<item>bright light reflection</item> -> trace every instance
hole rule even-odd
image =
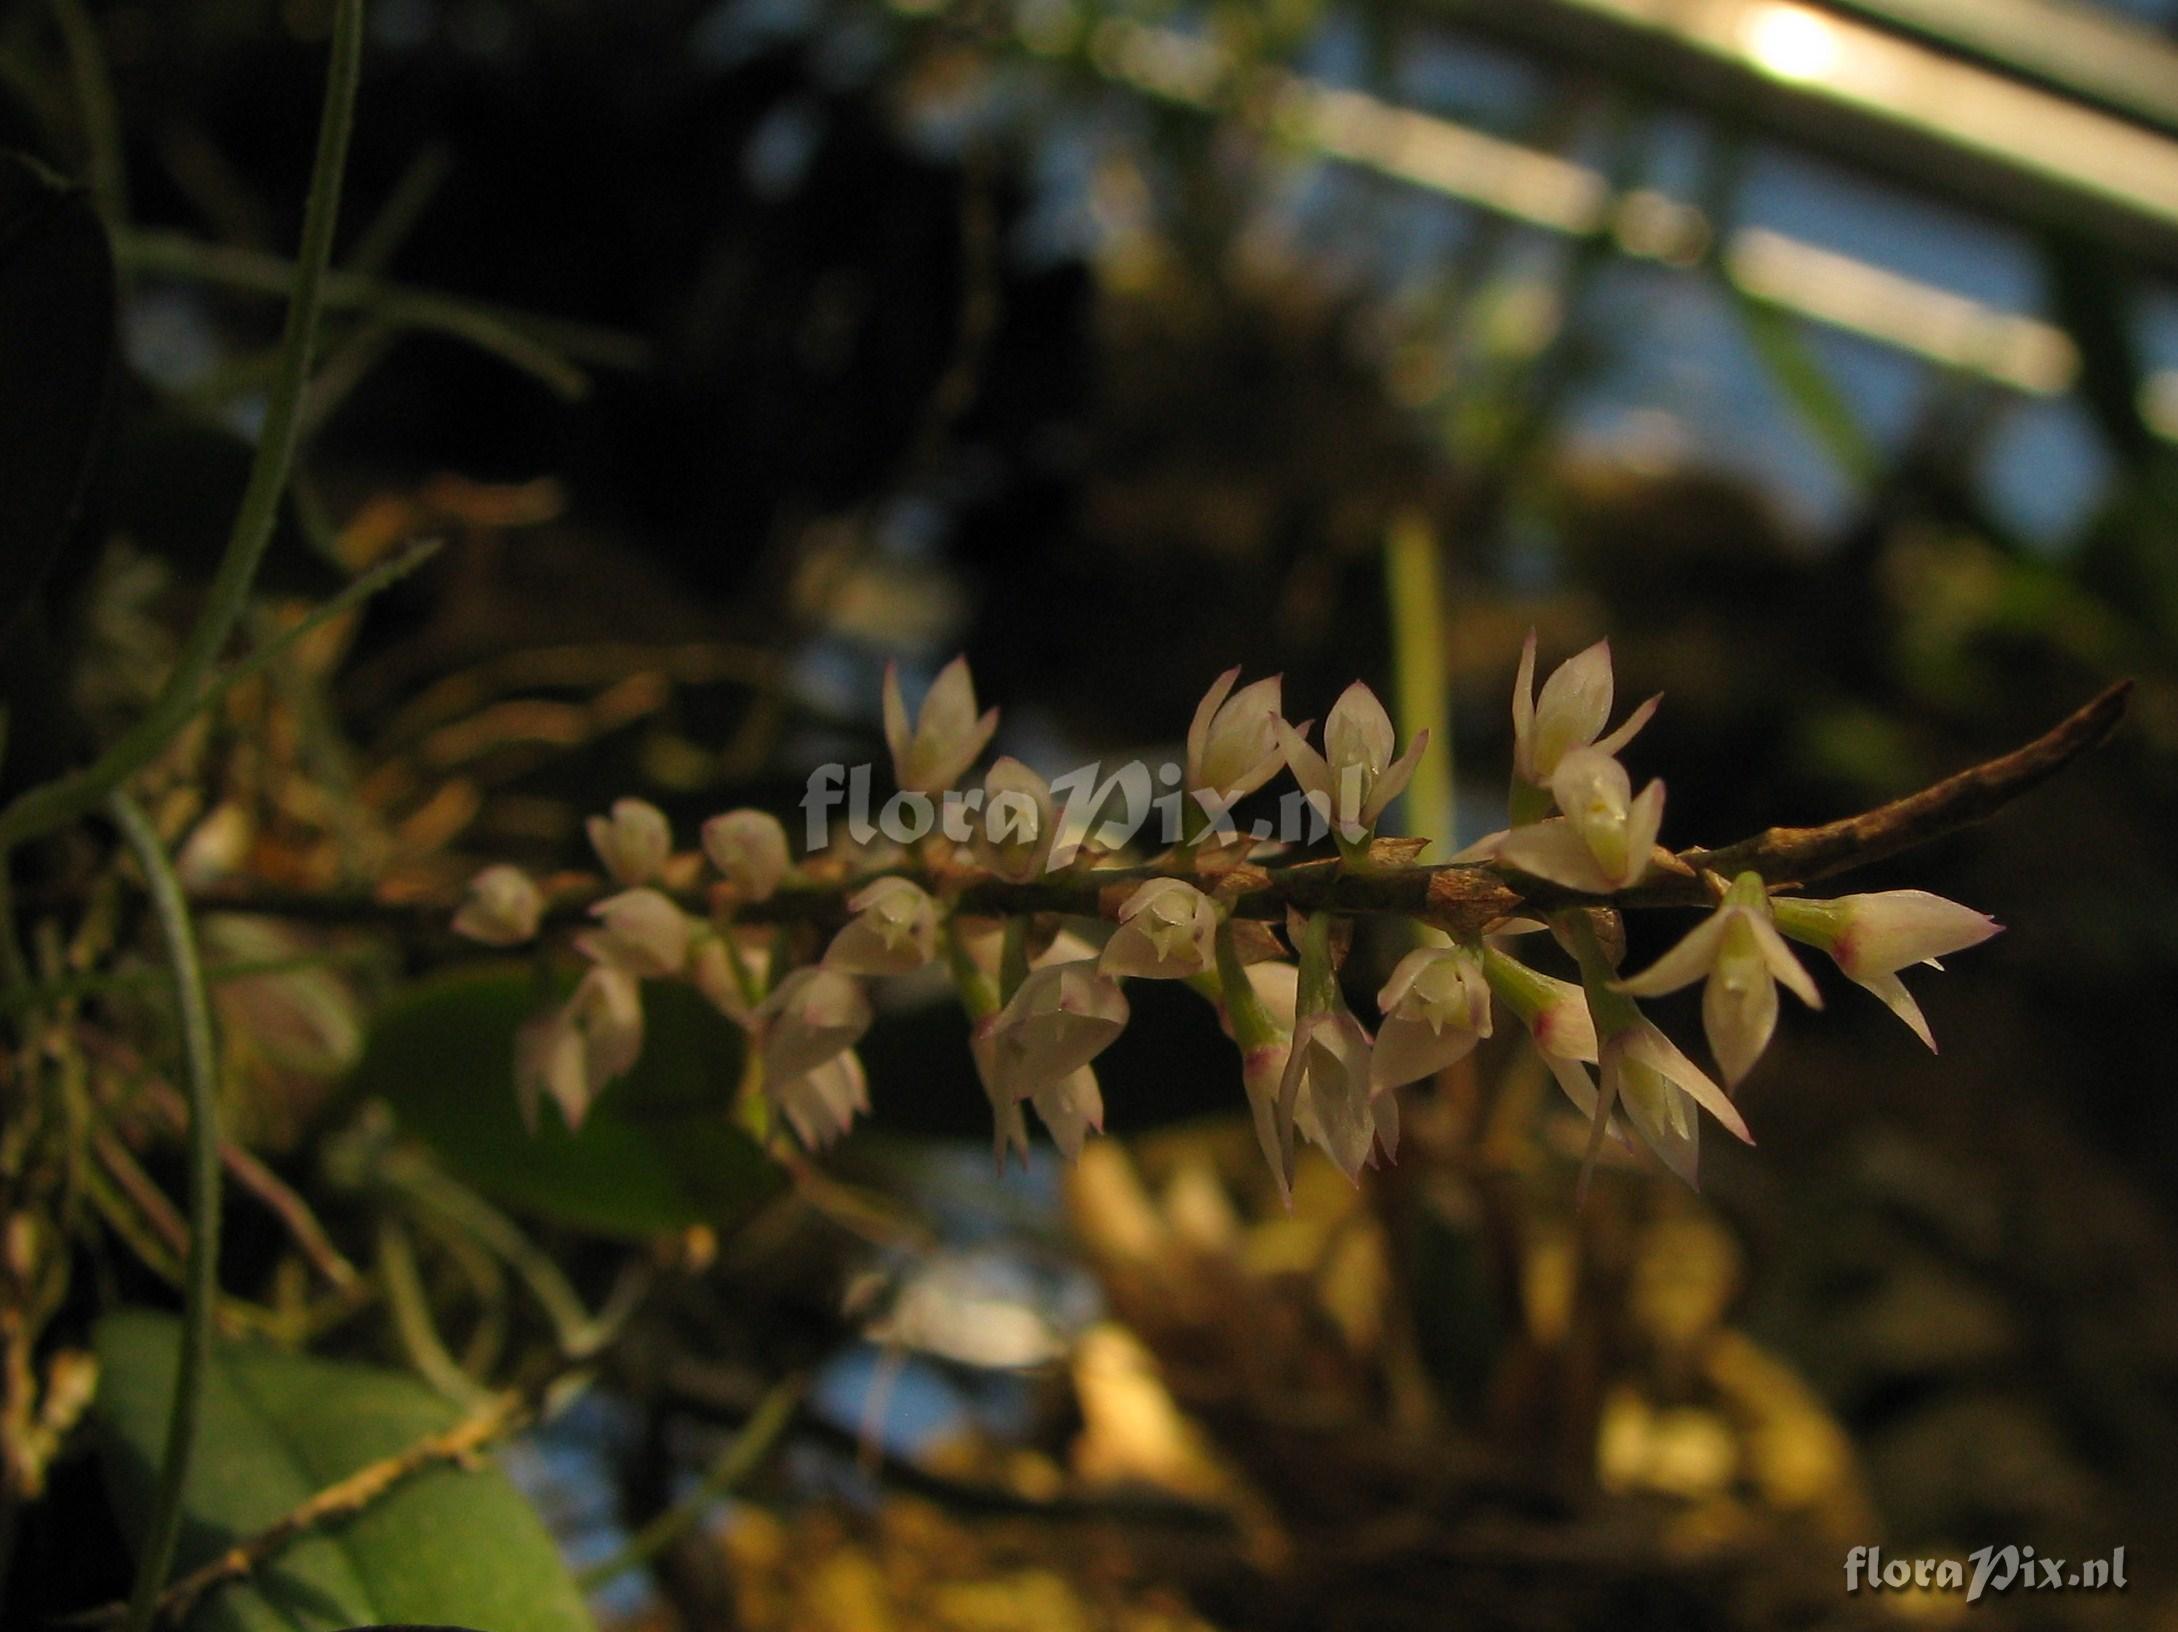
[[[1775,77],[1795,81],[1818,81],[1826,78],[1837,68],[1842,52],[1842,37],[1833,22],[1816,12],[1797,4],[1763,3],[1750,8],[1744,15],[1739,30],[1742,47],[1759,67]]]

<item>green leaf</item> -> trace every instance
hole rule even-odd
[[[530,973],[501,967],[458,971],[421,983],[381,1012],[367,1041],[356,1085],[391,1102],[403,1126],[430,1145],[464,1182],[501,1204],[612,1237],[639,1239],[698,1224],[730,1226],[743,1220],[785,1182],[778,1169],[731,1119],[744,1055],[739,1031],[695,992],[674,982],[649,982],[644,986],[645,1047],[635,1070],[603,1091],[578,1132],[569,1132],[548,1103],[533,1135],[520,1120],[512,1069],[516,1030],[557,995],[542,993]]]
[[[358,1514],[295,1541],[246,1580],[217,1588],[190,1614],[188,1632],[310,1632],[374,1622],[456,1623],[521,1632],[589,1632],[591,1620],[550,1536],[530,1505],[498,1469],[442,1466],[419,1473]],[[460,1412],[404,1374],[236,1342],[219,1344],[205,1379],[200,1432],[186,1487],[178,1571],[192,1568],[269,1525],[330,1484],[457,1422]],[[117,1512],[132,1535],[141,1533],[163,1440],[180,1336],[179,1322],[163,1314],[126,1309],[99,1322],[94,1341],[101,1370],[96,1406],[104,1434],[108,1481]]]

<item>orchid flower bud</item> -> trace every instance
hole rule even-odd
[[[642,1051],[643,1025],[639,985],[634,975],[602,965],[588,971],[562,1007],[527,1022],[516,1035],[515,1079],[518,1100],[526,1127],[535,1133],[540,1097],[548,1093],[559,1106],[570,1129],[579,1127],[598,1091],[633,1067]]]
[[[1848,977],[1878,997],[1934,1052],[1937,1047],[1922,1011],[1896,972],[1919,962],[1941,969],[1938,958],[1978,944],[2001,932],[2002,926],[1986,915],[1923,890],[1896,890],[1817,900],[1778,897],[1771,902],[1777,928],[1790,937],[1829,953]]]
[[[1192,794],[1203,794],[1220,811],[1266,783],[1285,762],[1278,737],[1281,723],[1281,679],[1274,675],[1232,692],[1241,670],[1236,666],[1218,677],[1198,705],[1186,739],[1185,788]]]
[[[1282,1132],[1280,1114],[1284,1079],[1291,1055],[1291,1035],[1281,1033],[1275,1040],[1242,1050],[1243,1087],[1261,1152],[1275,1179],[1281,1203],[1291,1208],[1291,1155]]]
[[[992,1111],[994,1134],[994,1159],[1002,1174],[1009,1154],[1017,1154],[1026,1166],[1029,1153],[1029,1138],[1021,1101],[1006,1083],[996,1037],[997,1015],[990,1015],[973,1023],[969,1037],[970,1054]]]
[[[791,866],[786,832],[778,819],[765,811],[744,808],[714,816],[705,822],[701,831],[703,849],[713,865],[747,902],[761,902],[772,898]]]
[[[1242,965],[1228,926],[1220,933],[1216,1005],[1220,1026],[1241,1051],[1243,1086],[1261,1151],[1277,1185],[1282,1204],[1291,1205],[1291,1151],[1280,1117],[1281,1094],[1298,1004],[1299,969],[1292,963],[1273,961]]]
[[[484,868],[470,882],[466,898],[452,920],[452,929],[465,937],[490,946],[503,947],[521,944],[536,936],[545,903],[537,885],[519,868],[503,864]]]
[[[787,974],[759,1007],[757,1016],[764,1080],[783,1080],[806,1075],[855,1045],[872,1024],[873,1015],[868,998],[858,982],[841,971],[821,966],[804,967]]]
[[[1011,757],[1000,757],[984,775],[985,800],[972,836],[972,849],[979,862],[996,876],[1017,883],[1033,882],[1045,869],[1059,828],[1048,782],[1031,768]]]
[[[1331,917],[1320,911],[1299,920],[1295,934],[1300,956],[1295,1024],[1280,1089],[1277,1123],[1281,1155],[1290,1150],[1292,1134],[1296,1130],[1324,1149],[1347,1176],[1355,1181],[1380,1133],[1372,1102],[1378,1095],[1372,1077],[1370,1035],[1351,1014],[1338,986]]]
[[[964,655],[942,667],[923,700],[911,730],[895,663],[887,663],[882,686],[883,729],[893,762],[896,785],[904,792],[938,793],[951,788],[981,754],[995,732],[999,712],[994,707],[978,716],[973,681]]]
[[[1279,1030],[1289,1035],[1297,1023],[1299,971],[1296,965],[1281,960],[1245,965],[1244,975],[1254,995]],[[1225,1025],[1230,1036],[1232,1029],[1229,1020]]]
[[[1028,1098],[1063,1156],[1070,1162],[1079,1158],[1089,1132],[1103,1130],[1104,1105],[1094,1069],[1085,1066],[1065,1076],[1039,1082]]]
[[[1428,743],[1428,732],[1419,732],[1404,754],[1394,760],[1395,732],[1386,710],[1370,688],[1357,680],[1338,699],[1323,724],[1324,753],[1319,754],[1306,743],[1305,734],[1280,718],[1276,723],[1281,752],[1309,801],[1337,833],[1348,842],[1358,842],[1373,831],[1384,810],[1407,786]]]
[[[1618,1111],[1660,1160],[1691,1186],[1697,1182],[1698,1122],[1693,1106],[1705,1108],[1742,1141],[1752,1144],[1752,1137],[1728,1096],[1655,1027],[1618,987],[1592,920],[1586,914],[1559,915],[1552,924],[1580,962],[1587,1005],[1600,1042],[1599,1089],[1591,1116],[1591,1133],[1580,1179],[1583,1194],[1600,1144]],[[1574,1085],[1560,1077],[1571,1095]]]
[[[1664,797],[1663,783],[1652,780],[1639,796],[1632,796],[1630,780],[1621,763],[1597,749],[1580,747],[1568,751],[1559,761],[1550,786],[1564,816],[1513,828],[1494,848],[1494,859],[1501,864],[1588,894],[1607,894],[1630,887],[1646,873],[1660,828]]]
[[[1777,930],[1762,879],[1751,871],[1736,878],[1719,908],[1641,975],[1614,983],[1615,990],[1637,997],[1658,997],[1705,979],[1703,1010],[1705,1033],[1729,1088],[1735,1088],[1761,1056],[1773,1034],[1779,1007],[1776,988],[1780,980],[1811,1008],[1823,1006],[1818,988]]]
[[[1372,1082],[1379,1091],[1429,1077],[1464,1058],[1492,1030],[1491,997],[1479,953],[1470,947],[1455,946],[1419,948],[1403,957],[1377,998],[1382,1019],[1371,1061]]]
[[[1281,1117],[1325,1151],[1349,1178],[1356,1181],[1378,1136],[1369,1034],[1342,1004],[1300,1015],[1280,1085]]]
[[[1596,1102],[1595,1086],[1583,1065],[1598,1061],[1599,1041],[1584,988],[1546,975],[1487,945],[1482,952],[1483,973],[1491,991],[1522,1021],[1546,1065],[1581,1114],[1592,1115]]]
[[[989,1034],[999,1083],[1016,1099],[1032,1099],[1037,1092],[1083,1068],[1116,1039],[1128,1021],[1129,1005],[1117,982],[1097,972],[1095,961],[1084,959],[1034,968],[993,1020]]]
[[[689,919],[672,900],[654,888],[627,889],[594,905],[590,910],[602,923],[599,930],[577,938],[577,948],[594,960],[642,978],[678,974],[687,962],[691,933]]]
[[[1150,978],[1187,978],[1213,968],[1218,915],[1214,902],[1200,890],[1182,880],[1168,878],[1147,880],[1118,909],[1120,927],[1107,944],[1099,960],[1099,968],[1105,975]]]
[[[914,882],[900,877],[878,878],[846,903],[856,915],[833,939],[822,960],[829,967],[860,975],[897,975],[921,968],[935,957],[938,928],[938,904]]]
[[[856,1114],[869,1112],[866,1071],[851,1047],[801,1075],[777,1081],[766,1078],[764,1093],[790,1124],[801,1143],[813,1152],[825,1150],[849,1129]]]
[[[1563,757],[1572,750],[1592,745],[1601,753],[1614,756],[1646,725],[1661,700],[1660,695],[1646,700],[1614,732],[1599,739],[1613,706],[1614,681],[1608,640],[1599,641],[1561,664],[1546,681],[1538,699],[1532,689],[1538,638],[1531,629],[1524,644],[1513,696],[1514,766],[1517,780],[1532,787],[1549,787]]]
[[[1651,1023],[1643,1018],[1608,1037],[1602,1047],[1600,1116],[1619,1108],[1654,1154],[1690,1187],[1697,1185],[1698,1121],[1693,1107],[1706,1109],[1737,1138],[1751,1145],[1753,1138],[1728,1096]]]
[[[608,875],[625,887],[641,886],[655,879],[671,855],[672,839],[667,817],[653,805],[639,799],[624,798],[614,802],[609,816],[592,816],[587,823],[588,836]]]

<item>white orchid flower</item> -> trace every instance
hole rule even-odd
[[[766,1079],[763,1091],[788,1122],[803,1145],[814,1152],[826,1149],[849,1129],[857,1113],[868,1114],[867,1073],[851,1047],[801,1075],[776,1081]]]
[[[518,867],[502,864],[484,868],[469,883],[467,896],[451,922],[456,933],[483,944],[498,947],[516,946],[536,936],[545,903],[539,887]]]
[[[855,916],[835,935],[823,957],[824,965],[858,975],[893,975],[909,973],[931,962],[937,952],[938,908],[935,899],[913,882],[900,876],[877,879],[846,902]]]
[[[647,884],[656,878],[671,855],[672,841],[668,820],[656,806],[640,799],[624,798],[613,803],[609,815],[589,817],[586,825],[589,839],[607,873],[622,886],[633,887]]]
[[[867,995],[856,980],[839,970],[818,965],[795,970],[785,976],[759,1007],[755,1018],[765,1081],[785,1080],[806,1075],[857,1044],[874,1018]]]
[[[1515,828],[1495,841],[1491,853],[1496,862],[1573,889],[1605,895],[1631,886],[1646,873],[1660,828],[1664,799],[1664,784],[1653,779],[1636,797],[1623,765],[1597,748],[1576,747],[1557,762],[1550,786],[1563,815]]]
[[[1284,759],[1310,802],[1337,833],[1348,842],[1357,842],[1373,831],[1385,808],[1406,788],[1428,743],[1428,732],[1419,732],[1404,754],[1393,758],[1396,741],[1392,720],[1372,690],[1357,680],[1339,697],[1323,724],[1324,751],[1320,754],[1305,741],[1305,727],[1297,730],[1281,718],[1275,723]]]
[[[896,785],[905,792],[935,793],[950,789],[975,761],[995,733],[999,711],[993,708],[978,715],[973,681],[964,655],[943,666],[925,696],[911,729],[895,663],[887,664],[882,685],[883,728],[894,766]]]
[[[739,808],[708,819],[701,830],[703,849],[715,868],[750,903],[770,900],[790,869],[789,843],[782,823],[766,811]]]
[[[1218,915],[1214,902],[1198,888],[1182,880],[1168,878],[1145,881],[1118,910],[1119,928],[1105,947],[1098,963],[1105,975],[1174,979],[1191,977],[1213,968]]]
[[[576,947],[595,961],[643,978],[678,974],[687,964],[692,929],[687,915],[668,897],[654,888],[628,889],[593,905],[589,912],[600,921],[600,928],[577,938]]]
[[[1031,882],[1045,871],[1058,831],[1058,819],[1047,780],[1014,757],[1000,757],[984,777],[984,801],[972,834],[972,850],[981,864],[998,877],[1017,883]]]
[[[1883,1001],[1934,1052],[1937,1046],[1921,1009],[1899,978],[1898,971],[1918,963],[1941,969],[1939,958],[1984,942],[2003,929],[1989,916],[1924,890],[1896,890],[1817,900],[1778,897],[1771,902],[1777,928],[1790,937],[1829,953],[1848,977]]]
[[[516,1038],[515,1080],[518,1102],[526,1126],[535,1133],[541,1098],[548,1095],[558,1104],[569,1128],[579,1128],[595,1096],[609,1083],[630,1070],[640,1056],[644,1039],[639,982],[625,971],[600,965],[587,972],[563,1006],[524,1023]]]
[[[1187,736],[1184,786],[1190,794],[1202,794],[1220,811],[1266,783],[1285,762],[1278,737],[1281,723],[1281,678],[1271,676],[1233,692],[1240,670],[1237,666],[1219,676],[1198,705]]]
[[[1641,975],[1614,983],[1617,991],[1636,997],[1657,997],[1704,980],[1704,1031],[1729,1087],[1737,1087],[1767,1047],[1778,1018],[1777,985],[1781,982],[1812,1009],[1823,1006],[1819,990],[1776,927],[1762,879],[1750,871],[1736,879],[1719,907]]]
[[[1370,1067],[1373,1085],[1380,1090],[1433,1076],[1472,1052],[1479,1040],[1492,1034],[1491,996],[1478,951],[1462,946],[1421,948],[1404,956],[1377,997],[1381,1018]]]
[[[1602,734],[1613,704],[1614,681],[1608,640],[1602,640],[1563,662],[1544,683],[1540,697],[1533,690],[1538,635],[1531,629],[1524,644],[1513,696],[1515,777],[1533,787],[1548,787],[1561,761],[1571,750],[1592,746],[1606,755],[1615,755],[1650,721],[1662,697],[1648,698],[1608,737]]]

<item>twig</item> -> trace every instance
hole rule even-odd
[[[775,1385],[729,1442],[695,1488],[647,1522],[619,1549],[604,1560],[581,1571],[577,1579],[584,1592],[593,1591],[658,1557],[676,1542],[700,1519],[705,1509],[735,1489],[762,1464],[796,1415],[807,1388],[807,1378],[791,1377]]]
[[[1644,880],[1607,898],[1589,896],[1489,864],[1398,866],[1370,872],[1350,871],[1331,858],[1272,868],[1250,865],[1198,881],[1224,895],[1236,917],[1282,923],[1289,909],[1354,916],[1397,914],[1469,936],[1505,917],[1583,903],[1635,908],[1706,905],[1713,899],[1702,875],[1754,870],[1773,885],[1807,883],[1864,865],[1988,818],[2108,738],[2123,715],[2131,681],[2119,681],[2034,741],[1896,801],[1843,820],[1811,828],[1775,827],[1724,848],[1658,852]],[[894,869],[953,899],[962,914],[993,917],[1040,912],[1112,918],[1136,884],[1171,872],[1149,865],[1066,871],[1018,885],[975,872],[935,875],[919,869]],[[220,885],[194,897],[198,911],[229,910],[324,922],[366,922],[442,936],[459,902],[435,897],[389,900],[371,894],[291,892],[252,885]],[[681,893],[682,905],[700,913],[728,904],[742,921],[835,924],[846,918],[844,901],[870,880],[861,876],[788,884],[766,902],[737,902],[722,887]],[[587,884],[554,899],[544,921],[549,928],[587,923],[589,908],[613,887]]]
[[[190,1228],[164,1191],[150,1178],[120,1138],[111,1129],[101,1129],[93,1134],[93,1147],[98,1160],[120,1192],[177,1263],[185,1261],[188,1256]],[[181,1121],[186,1132],[187,1117],[185,1113]]]
[[[1199,1532],[1230,1532],[1237,1527],[1233,1513],[1185,1496],[1148,1491],[1069,1492],[1035,1497],[999,1484],[961,1478],[929,1468],[880,1444],[871,1451],[875,1477],[889,1487],[922,1496],[960,1512],[1021,1517],[1051,1522],[1093,1520]],[[673,1361],[663,1374],[644,1379],[667,1403],[703,1420],[747,1421],[757,1407],[751,1401],[752,1391],[710,1365],[692,1358]],[[859,1459],[867,1449],[863,1435],[814,1411],[802,1414],[798,1431],[838,1452]]]
[[[368,1284],[338,1248],[305,1199],[240,1143],[223,1136],[220,1141],[220,1162],[231,1179],[268,1209],[288,1230],[302,1254],[336,1291],[356,1302],[368,1297]],[[76,1045],[128,1079],[178,1135],[188,1134],[188,1109],[184,1099],[164,1077],[153,1071],[133,1049],[110,1034],[87,1028],[75,1034]],[[295,966],[295,960],[264,960],[263,972],[279,973]],[[203,972],[207,986],[215,984],[222,971],[213,968]],[[225,972],[232,978],[243,966],[232,965]],[[305,960],[304,966],[314,966],[323,960]]]
[[[317,1492],[270,1525],[169,1585],[151,1605],[151,1622],[179,1622],[205,1593],[221,1585],[247,1577],[301,1537],[329,1523],[358,1514],[419,1473],[443,1464],[465,1465],[490,1446],[527,1425],[535,1417],[543,1389],[503,1392],[453,1427],[418,1440],[394,1455],[370,1464]],[[109,1626],[122,1619],[122,1606],[109,1605],[70,1619],[76,1625]]]
[[[642,339],[590,325],[518,312],[438,291],[408,287],[373,275],[335,270],[325,280],[325,301],[331,309],[363,310],[389,323],[463,339],[562,390],[581,388],[582,374],[567,358],[633,372],[649,367],[653,349]],[[137,230],[116,237],[116,258],[131,269],[255,293],[277,294],[289,289],[294,267],[278,257],[240,248],[203,242],[178,233]]]
[[[2132,681],[2121,679],[2048,732],[2015,751],[1970,768],[1914,794],[1856,816],[1809,828],[1774,827],[1738,843],[1713,851],[1689,850],[1680,858],[1690,866],[1728,876],[1753,869],[1768,880],[1805,883],[1868,864],[1989,817],[2107,739],[2123,716]]]
[[[224,1137],[219,1145],[222,1164],[229,1176],[281,1222],[305,1258],[332,1287],[345,1294],[356,1294],[365,1284],[355,1265],[342,1254],[304,1198],[242,1145]],[[183,1109],[171,1086],[161,1081],[152,1082],[153,1099],[168,1117],[181,1124]]]

